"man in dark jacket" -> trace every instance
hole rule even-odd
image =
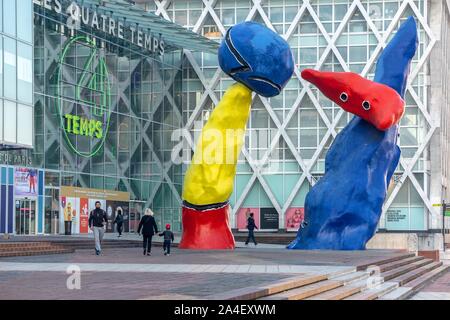
[[[119,233],[118,237],[121,237],[123,224],[123,215],[122,215],[120,210],[119,210],[117,215],[114,221],[117,227],[117,232]]]
[[[101,244],[105,232],[105,228],[107,221],[107,215],[105,211],[101,208],[101,204],[99,200],[95,204],[96,208],[90,212],[89,221],[89,228],[93,231],[94,235],[95,243],[95,251],[96,255],[101,255]]]
[[[253,217],[253,213],[250,213],[249,217],[247,221],[248,236],[246,241],[244,245],[248,245],[249,241],[252,240],[253,240],[254,244],[257,245],[254,234],[254,230],[255,228],[258,229],[258,228],[255,223],[255,221]]]
[[[137,231],[140,236],[140,233],[142,228],[143,242],[143,250],[144,248],[143,254],[146,255],[150,256],[151,254],[152,239],[153,235],[158,233],[157,225],[154,217],[153,216],[153,212],[151,209],[147,208],[144,215],[141,220]]]
[[[169,256],[170,256],[170,252],[171,244],[174,240],[174,235],[172,231],[170,231],[171,226],[170,224],[166,224],[166,230],[159,234],[159,236],[163,236],[164,238],[163,247],[164,251],[164,255]]]

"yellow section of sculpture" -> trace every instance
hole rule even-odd
[[[185,176],[183,192],[183,199],[192,204],[199,205],[213,204],[227,201],[232,194],[237,162],[244,141],[245,129],[250,113],[252,91],[240,83],[235,83],[227,90],[219,103],[212,112],[200,135],[191,164],[188,169]]]

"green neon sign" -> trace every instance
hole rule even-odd
[[[70,39],[64,46],[60,57],[57,76],[56,97],[57,101],[56,105],[61,127],[66,141],[71,150],[82,157],[92,157],[100,151],[104,144],[109,127],[111,111],[111,86],[107,66],[105,60],[94,41],[85,36],[77,36]],[[87,57],[82,68],[73,65],[83,56]],[[75,93],[75,98],[64,99],[67,91]],[[88,146],[88,150],[81,150],[76,143],[84,147]],[[70,78],[66,79],[67,70]],[[69,63],[70,59],[76,62]]]

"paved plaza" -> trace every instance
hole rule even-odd
[[[342,251],[308,251],[286,250],[281,245],[269,245],[247,246],[239,242],[235,251],[195,251],[173,248],[171,256],[164,256],[160,246],[155,244],[151,256],[143,256],[141,248],[111,248],[105,249],[102,256],[96,256],[93,250],[77,250],[73,253],[49,255],[0,258],[0,299],[42,299],[46,300],[73,299],[87,300],[96,299],[108,300],[125,299],[199,299],[246,287],[266,285],[299,276],[325,275],[331,277],[356,271],[358,267],[400,254],[403,252],[390,250]],[[450,299],[450,272],[431,283],[412,299]]]
[[[395,255],[395,251],[368,251],[344,252],[291,251],[280,248],[267,248],[263,247],[238,248],[233,251],[187,251],[174,248],[171,257],[164,256],[160,247],[155,247],[152,256],[143,256],[140,248],[114,249],[105,249],[103,256],[95,256],[92,250],[79,250],[71,254],[0,258],[0,299],[162,299],[195,299],[250,286],[266,284],[305,274],[340,274],[354,271],[358,265],[369,263],[383,256]],[[80,289],[68,289],[67,283],[71,273],[67,271],[80,270]]]

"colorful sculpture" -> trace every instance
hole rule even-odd
[[[222,70],[239,82],[228,88],[220,102],[213,111],[203,129],[195,150],[194,156],[185,176],[183,191],[182,221],[183,233],[179,248],[186,249],[234,249],[235,243],[229,224],[229,214],[230,208],[228,201],[232,193],[238,158],[243,144],[246,125],[249,117],[253,91],[267,97],[278,95],[292,75],[294,66],[292,54],[286,41],[268,28],[253,22],[245,22],[232,27],[228,31],[219,49],[219,62]]]
[[[305,218],[308,223],[304,228],[299,229],[296,239],[288,245],[288,249],[313,249],[358,250],[365,249],[366,243],[374,234],[382,212],[382,205],[385,199],[388,184],[399,161],[400,150],[397,145],[398,129],[397,123],[403,113],[403,104],[401,99],[404,95],[411,61],[416,51],[418,38],[415,21],[411,16],[399,29],[396,34],[382,53],[377,64],[375,77],[373,82],[350,73],[324,73],[313,71],[303,71],[302,76],[315,85],[328,97],[345,109],[357,115],[350,122],[337,136],[327,153],[325,165],[325,174],[309,192],[305,202]],[[365,105],[363,101],[369,102],[370,108]]]

